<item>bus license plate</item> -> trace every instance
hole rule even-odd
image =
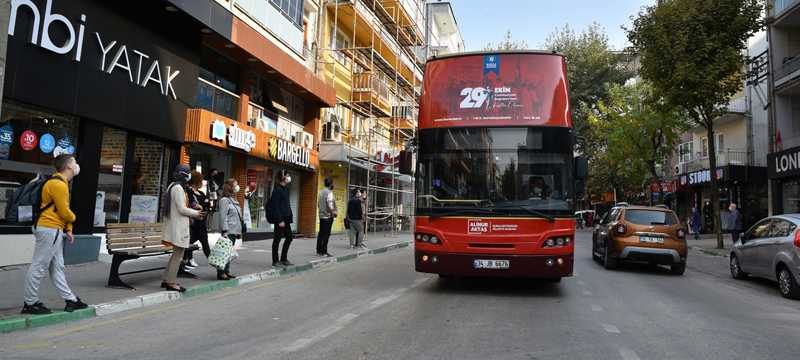
[[[510,260],[474,260],[473,265],[475,269],[508,269],[510,266]]]
[[[639,236],[639,238],[640,242],[647,243],[653,243],[662,244],[664,241],[664,239],[660,237],[650,236]]]

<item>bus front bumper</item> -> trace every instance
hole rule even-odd
[[[555,255],[518,255],[486,254],[465,254],[443,253],[415,250],[415,264],[417,272],[441,274],[443,275],[468,276],[509,277],[552,278],[568,277],[573,275],[573,254]],[[508,268],[478,268],[475,260],[508,260]]]

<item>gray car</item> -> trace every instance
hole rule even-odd
[[[778,282],[780,292],[785,298],[800,299],[800,248],[800,214],[787,214],[765,218],[754,225],[734,244],[730,257],[730,267],[731,275],[736,279],[745,279],[750,275],[756,277],[764,278]]]

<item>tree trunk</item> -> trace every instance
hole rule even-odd
[[[713,123],[713,119],[708,118],[706,122],[706,126],[708,141],[709,167],[711,183],[711,199],[714,229],[717,240],[717,249],[724,249],[723,237],[721,232],[719,200],[719,189],[716,168],[716,150]]]

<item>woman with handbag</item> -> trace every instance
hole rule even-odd
[[[164,195],[164,242],[172,246],[173,251],[165,270],[161,287],[169,291],[183,292],[187,290],[177,283],[177,274],[186,249],[190,244],[190,219],[200,219],[206,216],[204,212],[190,208],[184,187],[191,177],[189,165],[179,164],[173,176],[173,180]]]
[[[237,239],[241,239],[246,228],[243,221],[242,212],[238,202],[235,198],[236,194],[241,190],[236,179],[231,178],[226,181],[223,186],[222,197],[219,201],[218,208],[220,219],[221,233],[222,237],[217,241],[229,241],[232,249],[235,244]],[[230,260],[229,258],[223,269],[218,268],[216,277],[220,280],[228,280],[236,277],[230,273]]]

